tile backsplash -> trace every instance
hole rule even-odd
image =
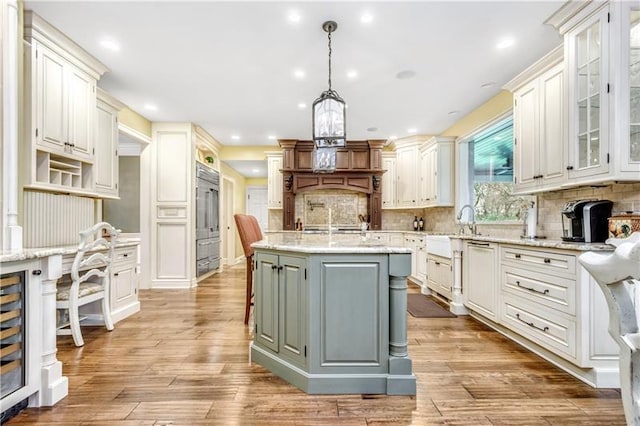
[[[538,220],[537,233],[549,239],[559,239],[562,233],[561,212],[563,205],[569,201],[581,199],[607,199],[613,201],[613,213],[632,211],[640,214],[640,183],[622,183],[598,187],[586,187],[538,194]],[[346,225],[358,223],[357,214],[366,214],[366,195],[344,191],[318,191],[296,196],[296,217],[307,218],[303,226],[326,225],[327,208],[331,206],[335,218]],[[459,228],[455,220],[455,210],[452,206],[422,209],[382,210],[382,230],[413,230],[413,217],[423,218],[426,232],[457,233]],[[523,223],[488,225],[478,224],[479,233],[502,237],[519,237],[523,232]],[[282,210],[269,210],[269,229],[282,229]],[[306,213],[309,208],[307,202],[324,203],[324,207]],[[339,226],[334,218],[334,226]]]
[[[367,216],[367,198],[366,194],[357,192],[338,190],[328,190],[296,194],[295,205],[295,215],[296,221],[300,218],[305,228],[327,228],[329,220],[329,210],[331,210],[331,219],[333,227],[358,227],[360,222],[359,215]]]

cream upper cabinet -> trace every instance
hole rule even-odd
[[[96,120],[96,83],[107,68],[55,28],[31,11],[24,11],[25,58],[24,67],[24,107],[25,143],[21,145],[22,183],[24,187],[93,196],[100,196],[96,191],[95,149],[97,125]]]
[[[629,89],[622,93],[620,101],[622,112],[628,107],[628,112],[620,117],[624,124],[620,128],[620,138],[623,147],[620,151],[619,158],[615,160],[621,163],[622,171],[640,172],[640,35],[640,4],[635,1],[616,6],[622,8],[620,28],[621,38],[620,48],[622,69],[626,71],[622,72],[622,86]]]
[[[118,110],[124,106],[104,92],[99,91],[95,114],[95,161],[94,165],[95,185],[95,189],[97,193],[105,197],[118,197],[118,177],[119,173],[118,148],[118,127],[117,116]]]
[[[96,80],[80,70],[51,50],[44,46],[36,43],[35,50],[36,83],[34,105],[36,112],[35,131],[36,143],[48,149],[86,159],[93,160],[93,133],[94,113],[96,102]]]
[[[609,111],[610,93],[609,58],[609,34],[608,9],[606,6],[587,18],[566,34],[566,53],[569,88],[569,160],[568,167],[570,179],[592,176],[608,172],[610,159],[609,146]]]
[[[273,209],[282,209],[283,185],[283,176],[281,170],[283,166],[283,160],[282,153],[278,152],[279,153],[267,153],[268,177],[268,208]]]
[[[418,205],[418,186],[419,182],[418,175],[418,167],[420,158],[418,149],[419,145],[415,142],[401,145],[396,147],[396,173],[397,177],[396,184],[396,207],[414,207]]]
[[[640,171],[640,103],[638,95],[639,77],[638,31],[640,6],[634,1],[606,2],[572,2],[552,15],[547,22],[555,26],[564,36],[565,67],[568,113],[568,155],[567,162],[568,176],[563,188],[576,186],[621,181],[637,181]]]
[[[513,91],[514,119],[514,156],[516,193],[530,193],[559,188],[566,180],[566,149],[567,144],[566,129],[567,116],[566,111],[564,75],[564,65],[562,61],[562,47],[559,47],[546,56],[506,85],[505,88]]]
[[[454,206],[454,138],[446,137],[433,137],[426,141],[421,149],[421,193],[422,195],[420,203],[420,207],[447,206]]]
[[[382,208],[385,209],[396,207],[396,185],[397,181],[396,170],[396,156],[395,152],[382,152],[382,167],[385,171],[382,177]]]

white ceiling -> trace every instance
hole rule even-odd
[[[498,92],[503,84],[562,42],[558,33],[543,21],[564,3],[560,1],[401,1],[213,2],[152,1],[134,2],[25,1],[25,8],[35,11],[108,66],[110,70],[98,85],[152,121],[187,121],[197,123],[224,145],[277,145],[277,141],[268,139],[269,134],[281,138],[309,139],[311,135],[311,104],[327,86],[327,36],[320,26],[328,18],[337,21],[338,29],[333,35],[333,87],[347,101],[347,139],[379,139],[408,136],[412,127],[418,134],[439,134]],[[100,45],[105,38],[121,45],[116,53]],[[508,36],[516,42],[510,48],[496,49],[496,45]],[[414,71],[415,77],[408,79],[396,78],[401,71]],[[296,24],[288,19],[292,11],[301,18]],[[305,70],[304,79],[294,77],[295,69]],[[371,15],[371,23],[360,22],[364,13]],[[346,73],[353,68],[359,76],[349,79]],[[146,103],[157,106],[156,112],[145,109]],[[298,109],[299,102],[307,103],[307,109]],[[482,84],[495,83],[483,89]]]

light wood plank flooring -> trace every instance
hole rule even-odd
[[[244,267],[229,268],[192,290],[149,290],[139,292],[143,311],[117,324],[113,333],[100,328],[83,328],[86,346],[76,349],[70,336],[59,336],[59,358],[70,381],[70,395],[52,408],[26,409],[7,424],[90,425],[430,425],[625,425],[619,391],[611,389],[594,389],[577,380],[471,318],[427,319],[408,317],[409,349],[418,381],[417,397],[357,395],[308,396],[256,364],[248,365],[249,329],[243,325],[244,305]]]

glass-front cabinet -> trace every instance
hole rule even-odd
[[[628,21],[623,24],[624,34],[629,44],[627,52],[629,79],[629,98],[628,102],[629,110],[629,125],[627,135],[629,139],[629,149],[628,151],[630,162],[640,168],[640,5],[635,1],[634,6],[630,6]]]
[[[568,118],[568,182],[563,187],[615,181],[638,181],[640,174],[640,2],[623,0],[606,2],[574,2],[573,16],[564,16],[561,9],[548,20],[565,36],[565,68],[567,79],[569,105]]]
[[[570,109],[570,142],[568,171],[570,177],[590,176],[608,172],[609,141],[608,134],[609,71],[608,26],[608,8],[604,8],[580,24],[568,34],[568,53],[567,57],[570,71],[570,101],[573,105]]]

